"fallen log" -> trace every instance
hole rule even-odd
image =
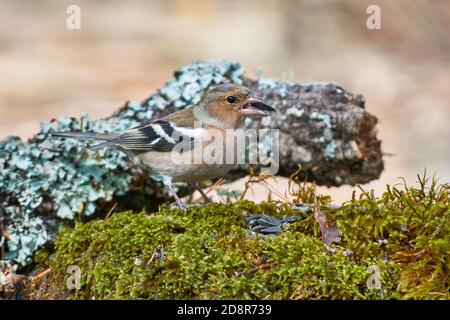
[[[87,148],[92,142],[51,138],[51,131],[73,131],[120,132],[146,121],[158,118],[196,103],[207,88],[218,83],[232,82],[246,85],[258,96],[266,100],[278,109],[278,114],[250,124],[255,128],[280,128],[280,175],[288,176],[301,165],[300,176],[321,185],[333,186],[362,183],[378,178],[383,168],[382,154],[375,130],[377,119],[365,110],[363,96],[351,93],[333,83],[293,84],[264,78],[252,79],[245,76],[240,65],[224,61],[220,62],[199,62],[177,70],[173,78],[162,88],[141,103],[130,102],[105,119],[91,120],[85,115],[81,119],[65,118],[41,124],[41,130],[32,138],[26,142],[16,137],[8,137],[0,143],[0,260],[7,264],[16,263],[16,267],[31,263],[34,251],[53,240],[55,230],[68,221],[101,215],[118,202],[117,210],[142,209],[152,210],[170,197],[160,183],[149,178],[146,173],[132,165],[124,154],[115,150],[101,150],[93,152]],[[233,180],[246,174],[245,167],[233,171],[226,179]],[[185,189],[185,194],[192,190]]]

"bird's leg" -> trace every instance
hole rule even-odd
[[[196,184],[195,187],[200,193],[207,204],[208,203],[212,203],[212,201],[206,194],[199,185],[200,184]]]
[[[177,206],[181,209],[186,213],[188,208],[188,206],[183,202],[181,200],[176,193],[171,183],[166,183],[167,187],[168,187],[172,194],[175,199]]]

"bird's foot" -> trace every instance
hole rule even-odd
[[[184,213],[188,213],[187,212],[189,208],[189,206],[183,202],[181,201],[176,201],[176,203],[175,203],[170,206],[172,210],[173,209],[177,208],[180,209],[184,211]]]
[[[170,183],[168,183],[167,186],[172,193],[174,198],[176,202],[176,207],[175,204],[173,204],[168,207],[171,209],[178,208],[184,211],[184,213],[187,213],[188,209],[193,206],[199,206],[199,204],[195,204],[189,205],[185,204],[178,196]]]

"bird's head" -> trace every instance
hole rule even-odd
[[[247,117],[251,116],[255,117],[267,115],[270,112],[275,111],[274,108],[263,101],[252,96],[250,90],[243,86],[235,84],[223,84],[211,88],[203,97],[198,106],[203,109],[207,116],[218,123],[222,122],[224,127],[233,127]]]

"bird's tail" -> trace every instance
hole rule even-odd
[[[56,137],[71,138],[83,140],[88,140],[88,139],[104,141],[105,142],[103,142],[91,147],[93,149],[97,149],[105,147],[113,147],[114,145],[115,144],[110,142],[116,138],[116,136],[109,134],[102,134],[91,132],[51,132],[52,136]]]

